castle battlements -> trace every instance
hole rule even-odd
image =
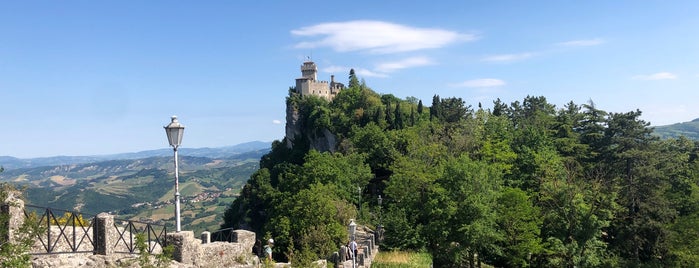
[[[330,101],[344,88],[344,84],[334,81],[334,75],[331,75],[331,82],[317,80],[317,67],[315,63],[311,61],[305,61],[301,67],[302,77],[296,79],[296,91],[303,96],[312,95],[318,96],[326,99]]]

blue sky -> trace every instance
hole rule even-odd
[[[319,65],[319,79],[328,80],[333,73],[340,82],[346,83],[349,69],[353,67],[373,90],[402,97],[414,96],[429,104],[433,95],[462,97],[468,104],[489,107],[497,97],[507,103],[521,100],[528,95],[544,96],[559,108],[569,101],[581,104],[593,99],[598,108],[611,112],[643,111],[643,119],[656,126],[699,119],[699,96],[699,1],[425,1],[416,3],[397,1],[0,1],[0,150],[0,154],[24,158],[59,155],[96,155],[164,148],[168,146],[163,128],[175,114],[185,126],[184,147],[218,147],[256,140],[267,141],[284,138],[286,92],[300,74],[299,66],[309,56]]]

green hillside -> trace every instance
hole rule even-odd
[[[660,126],[656,126],[655,129],[654,134],[659,136],[664,139],[671,138],[678,138],[681,136],[694,140],[699,140],[699,117],[689,122],[678,123],[670,125]]]
[[[6,170],[0,174],[0,181],[7,181],[19,185],[26,186],[25,195],[28,203],[37,206],[79,211],[88,214],[94,215],[103,212],[110,212],[118,217],[144,221],[154,221],[161,224],[174,225],[174,177],[171,157],[150,157],[150,158],[127,160],[114,160],[90,163]],[[220,159],[184,156],[180,157],[180,190],[182,202],[182,219],[183,229],[192,230],[198,233],[205,230],[216,230],[220,226],[224,209],[234,200],[242,186],[254,171],[258,169],[261,152],[247,154],[243,157],[231,157]]]
[[[360,225],[385,227],[383,249],[431,253],[435,267],[471,267],[475,261],[499,267],[699,267],[699,165],[699,142],[683,139],[658,139],[647,122],[640,119],[643,112],[608,113],[591,103],[577,104],[572,102],[558,108],[542,97],[531,96],[508,104],[495,99],[493,109],[482,109],[480,104],[469,105],[463,99],[434,97],[429,106],[414,98],[401,99],[389,94],[378,94],[364,85],[350,82],[350,88],[341,91],[331,101],[313,96],[301,96],[292,88],[287,99],[290,137],[274,142],[272,151],[261,158],[259,170],[255,172],[225,214],[225,227],[249,228],[261,236],[271,236],[275,239],[274,256],[280,260],[292,255],[298,265],[327,256],[350,239],[347,228],[350,219],[357,219]]]

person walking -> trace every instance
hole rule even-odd
[[[349,245],[350,249],[350,250],[352,253],[353,260],[356,264],[356,259],[358,251],[357,248],[357,244],[354,238],[353,238]]]
[[[267,260],[272,261],[272,247],[274,243],[274,241],[271,237],[267,242],[268,242],[267,245],[264,246],[264,250],[266,257]]]

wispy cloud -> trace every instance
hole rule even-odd
[[[381,77],[379,78],[389,77],[386,74],[377,72],[362,68],[352,68],[354,69],[357,76],[362,77]],[[333,65],[322,69],[323,72],[330,73],[343,73],[348,75],[351,68],[352,67]]]
[[[377,64],[375,68],[378,72],[389,73],[398,70],[402,69],[423,66],[436,64],[433,60],[427,57],[411,57],[402,60],[391,62],[385,62]]]
[[[476,40],[478,36],[471,34],[464,34],[453,31],[435,28],[420,28],[380,21],[363,20],[319,24],[292,30],[291,34],[297,36],[318,38],[311,41],[304,41],[296,44],[295,48],[308,48],[329,47],[338,52],[365,51],[372,53],[393,53],[438,48],[460,41],[466,42]]]
[[[664,80],[677,79],[677,75],[674,74],[669,72],[658,72],[660,73],[656,73],[647,75],[637,75],[632,77],[632,79],[637,80]]]
[[[482,61],[489,62],[502,62],[500,63],[517,61],[527,59],[532,57],[536,54],[532,53],[520,53],[518,54],[503,54],[487,56],[482,59]]]
[[[282,124],[282,121],[280,120],[274,119],[276,120],[272,120],[272,123],[275,124]]]
[[[333,65],[321,69],[321,71],[328,73],[349,73],[350,67]]]
[[[599,38],[596,38],[592,39],[588,39],[574,40],[563,42],[558,43],[556,44],[560,46],[573,47],[596,46],[599,45],[604,44],[606,41],[603,39]]]
[[[504,81],[499,79],[489,78],[485,78],[481,79],[475,79],[453,84],[451,84],[448,86],[455,87],[480,88],[491,87],[496,87],[505,85],[507,83]]]
[[[388,77],[388,75],[383,73],[376,72],[366,69],[360,68],[356,68],[355,71],[356,75],[360,77],[376,77],[383,78]]]
[[[401,60],[388,62],[384,62],[376,64],[373,70],[362,68],[353,68],[358,76],[363,77],[377,77],[384,78],[390,76],[387,74],[403,69],[436,64],[433,60],[427,57],[411,57]],[[351,67],[333,65],[322,69],[322,71],[329,73],[349,73]]]

